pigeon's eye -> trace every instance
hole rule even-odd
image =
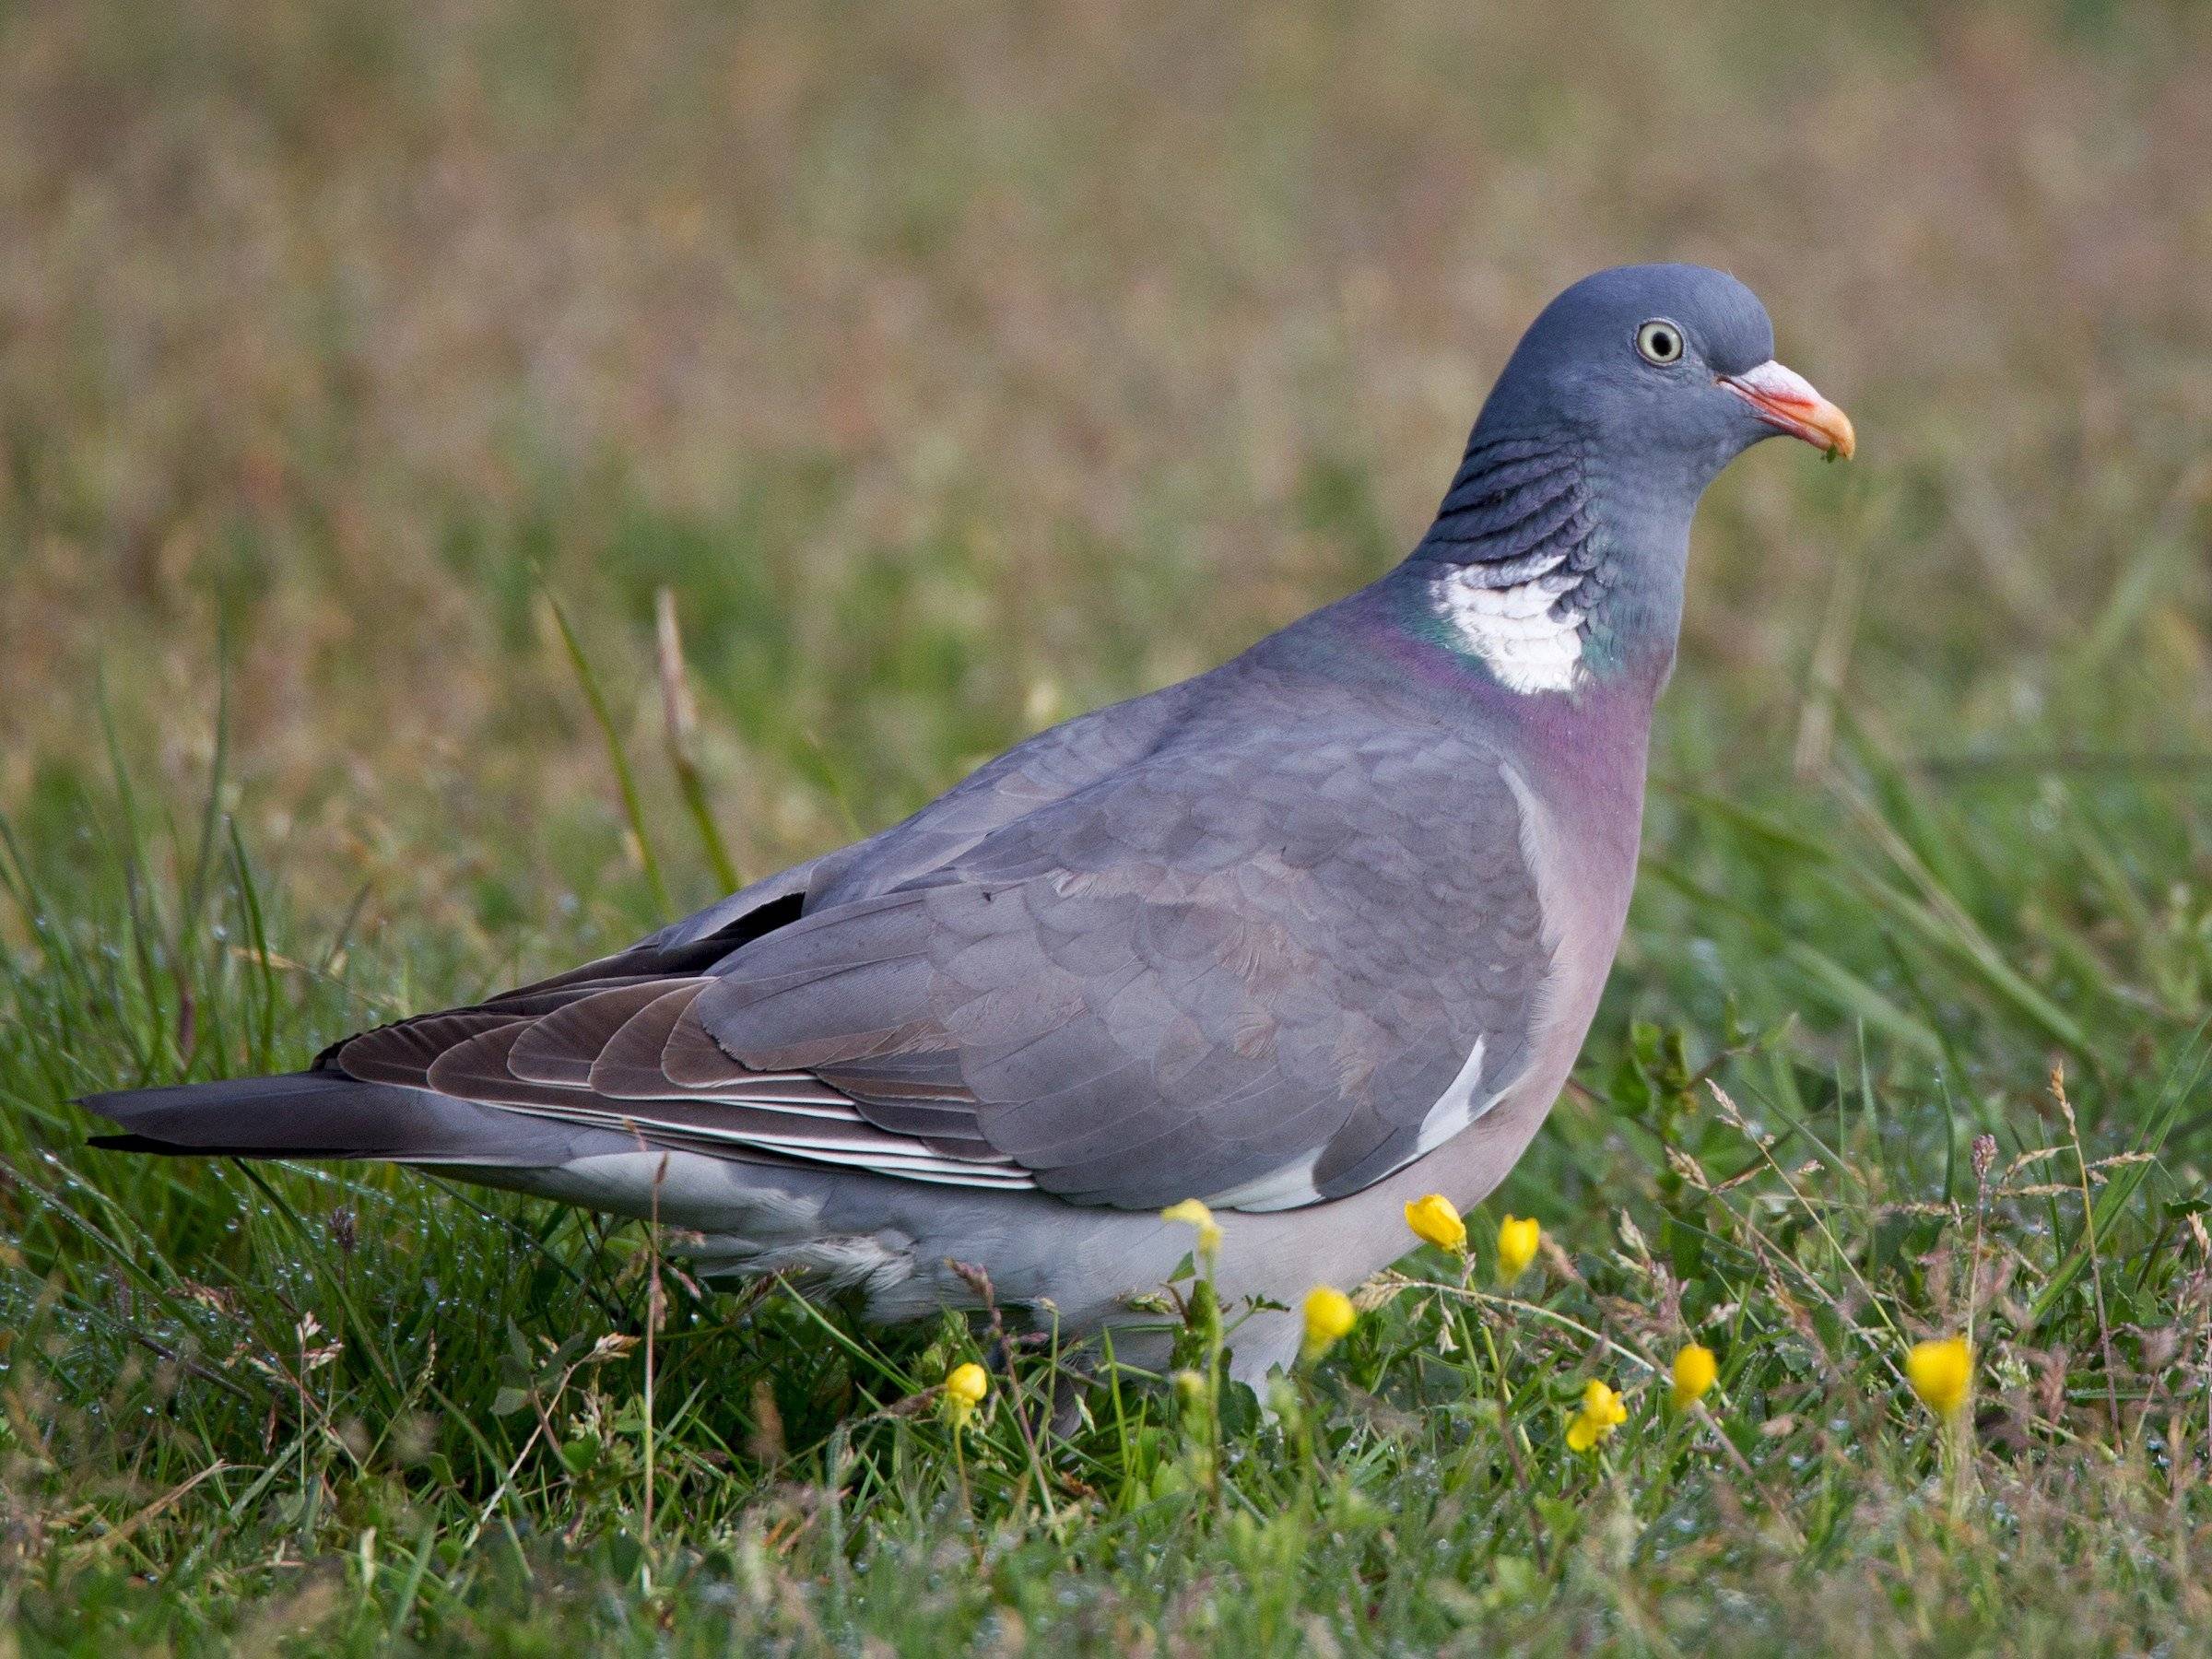
[[[1677,324],[1662,318],[1642,323],[1637,333],[1636,345],[1641,356],[1655,365],[1667,366],[1678,361],[1683,357],[1684,346],[1682,333]]]

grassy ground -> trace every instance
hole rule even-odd
[[[182,1648],[1110,1652],[2171,1650],[2211,1614],[2212,1266],[2200,1196],[2212,1151],[2212,493],[2208,23],[2183,6],[1467,8],[831,7],[99,4],[0,7],[0,1653]],[[1218,1418],[1129,1377],[1065,1441],[1042,1426],[1052,1357],[958,1328],[869,1336],[835,1307],[695,1288],[639,1230],[387,1171],[149,1163],[86,1152],[69,1097],[93,1087],[294,1065],[335,1035],[613,945],[719,887],[894,818],[1035,725],[1193,670],[1377,571],[1418,533],[1504,347],[1551,288],[1597,264],[1661,254],[1730,265],[1767,298],[1789,359],[1859,418],[1862,461],[1832,469],[1769,445],[1716,487],[1700,522],[1683,665],[1663,710],[1638,910],[1576,1086],[1477,1231],[1473,1268],[1417,1253],[1275,1421],[1231,1394]],[[1949,1441],[1900,1379],[1912,1339],[1971,1329],[1979,1356],[1972,1418]],[[1704,1414],[1674,1413],[1648,1369],[1694,1336],[1722,1359]],[[1507,1291],[1488,1258],[1501,1213],[1539,1216],[1553,1247]],[[961,1436],[929,1391],[963,1358],[994,1362],[994,1395]],[[1624,1392],[1628,1422],[1589,1455],[1563,1430],[1591,1378]],[[680,625],[692,715],[670,741],[661,594]]]

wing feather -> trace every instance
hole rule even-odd
[[[1408,1160],[1475,1043],[1486,1044],[1485,1080],[1517,1076],[1547,963],[1542,916],[1522,848],[1519,809],[1495,758],[1446,729],[1321,709],[1295,738],[1261,720],[1218,726],[1045,783],[997,762],[1018,811],[965,786],[945,798],[941,829],[887,831],[875,854],[833,854],[618,955],[477,1005],[384,1028],[336,1046],[324,1063],[357,1077],[429,1089],[535,1117],[627,1130],[657,1144],[982,1188],[1041,1188],[1077,1201],[1138,1208],[1197,1194],[1274,1206],[1343,1195]]]

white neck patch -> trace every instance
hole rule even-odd
[[[1482,659],[1500,684],[1519,694],[1571,690],[1581,673],[1583,613],[1571,606],[1554,613],[1561,596],[1577,580],[1553,573],[1565,557],[1563,553],[1526,580],[1507,587],[1480,586],[1472,567],[1457,569],[1435,580],[1431,592],[1438,613],[1454,629],[1465,649]]]

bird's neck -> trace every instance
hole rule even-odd
[[[1386,580],[1408,628],[1512,694],[1528,698],[1655,696],[1671,667],[1680,620],[1689,516],[1610,479],[1579,434],[1555,428],[1537,435],[1486,422],[1478,425],[1432,525],[1405,563]]]

